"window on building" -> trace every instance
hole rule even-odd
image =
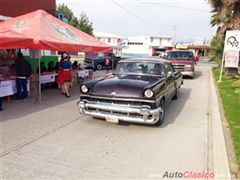
[[[111,41],[111,38],[108,38],[108,43],[112,42]]]
[[[128,45],[143,45],[143,43],[135,42],[128,42]]]

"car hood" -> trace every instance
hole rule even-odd
[[[189,65],[193,64],[193,60],[170,60],[170,62],[174,65]]]
[[[91,95],[97,96],[112,97],[120,97],[137,98],[141,98],[145,89],[150,87],[155,84],[155,82],[159,81],[161,78],[157,77],[146,76],[132,75],[128,75],[122,76],[116,75],[118,76],[106,76],[106,77],[99,80],[95,83],[91,90]]]

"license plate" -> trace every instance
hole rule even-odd
[[[106,117],[106,120],[107,122],[118,123],[118,118],[112,117]]]

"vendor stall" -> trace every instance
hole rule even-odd
[[[89,35],[70,25],[62,21],[42,10],[39,10],[8,20],[7,20],[1,24],[0,35],[1,33],[0,49],[15,48],[20,48],[40,50],[49,50],[69,52],[112,52],[113,47],[105,44],[94,37]],[[41,78],[40,75],[41,74],[40,67],[40,57],[39,59],[39,97],[39,101],[41,101],[41,79],[50,78],[48,77]]]
[[[56,81],[56,77],[58,74],[59,73],[46,72],[48,73],[41,74],[40,79],[40,83],[43,84],[48,83],[52,83]]]
[[[12,77],[9,79],[0,79],[0,97],[4,97],[13,95],[17,92],[16,81],[16,77]],[[30,80],[28,80],[27,85],[27,90],[29,93],[30,89]]]
[[[78,75],[79,78],[83,78],[83,79],[88,77],[89,75],[89,70],[78,70],[77,74],[78,72],[77,76]]]

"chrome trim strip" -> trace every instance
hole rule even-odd
[[[80,97],[88,97],[96,99],[107,100],[113,100],[126,101],[141,102],[156,103],[156,101],[154,100],[150,100],[136,99],[121,98],[112,97],[112,98],[105,97],[95,96],[84,94],[80,94]]]

